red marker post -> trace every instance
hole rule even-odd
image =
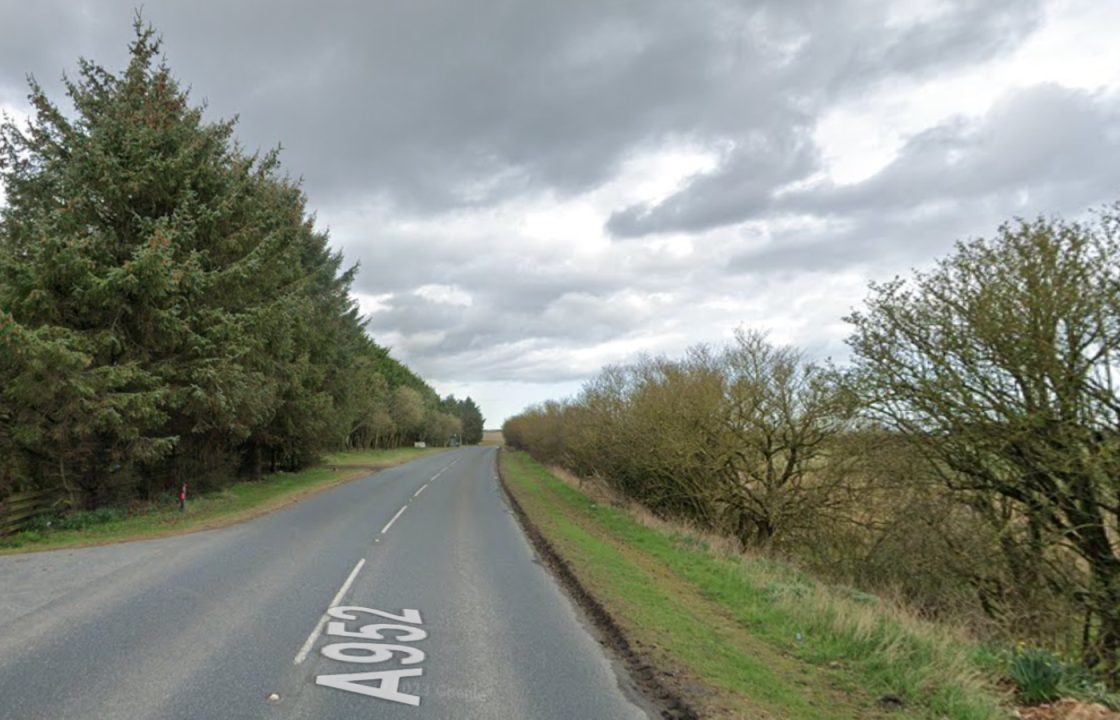
[[[186,508],[187,487],[187,483],[184,482],[181,487],[181,490],[179,495],[180,507],[180,512],[185,512]]]

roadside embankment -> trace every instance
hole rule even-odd
[[[729,552],[705,538],[657,521],[563,481],[525,454],[502,449],[500,463],[502,479],[535,542],[573,594],[630,667],[635,679],[667,702],[667,717],[847,719],[854,718],[913,718],[979,720],[1011,717],[1006,694],[998,689],[991,670],[995,662],[960,632],[920,619],[875,596],[821,583],[792,568],[772,560]]]

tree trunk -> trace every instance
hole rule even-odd
[[[252,450],[252,478],[255,482],[261,480],[263,465],[262,450],[259,442],[254,440]]]

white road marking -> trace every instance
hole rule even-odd
[[[430,481],[434,481],[436,479],[441,475],[447,470],[458,462],[460,458],[455,460],[448,465],[443,468],[430,478]]]
[[[294,664],[301,664],[305,659],[324,628],[328,616],[325,611],[311,633],[295,657]],[[349,589],[366,560],[361,558],[328,606],[328,611],[339,604],[345,594]]]
[[[316,677],[316,684],[413,706],[419,706],[421,701],[420,697],[399,691],[400,679],[407,677],[422,677],[423,669],[415,669],[406,669],[330,675],[321,675]],[[376,686],[363,685],[360,681],[378,681]]]
[[[338,620],[326,624],[326,636],[346,638],[359,638],[361,642],[353,641],[336,642],[322,647],[320,651],[323,657],[337,662],[364,665],[382,663],[400,654],[399,662],[403,665],[413,665],[424,662],[427,653],[415,646],[399,644],[425,640],[428,633],[417,626],[423,623],[418,609],[403,609],[396,613],[361,606],[341,606],[329,609],[327,614]],[[423,668],[368,671],[367,672],[318,675],[314,682],[318,685],[389,701],[416,706],[421,704],[420,696],[402,692],[399,686],[403,678],[423,676]],[[368,613],[396,622],[392,624],[379,623],[362,625],[358,630],[348,630],[345,621],[359,621],[359,613]],[[395,632],[395,637],[385,638],[384,632]],[[391,643],[367,641],[391,639]]]
[[[457,459],[439,471],[429,479],[429,481],[419,488],[413,495],[409,502],[419,496],[428,485],[431,482],[435,480],[458,461]],[[408,506],[408,502],[401,507],[388,523],[381,529],[380,534],[383,535],[387,532]],[[379,539],[375,539],[374,542],[378,542]]]
[[[406,505],[401,507],[389,522],[381,529],[381,534],[385,534],[405,510],[408,506]]]

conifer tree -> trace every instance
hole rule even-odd
[[[225,479],[240,470],[258,478],[264,469],[295,468],[312,461],[319,451],[356,442],[363,446],[386,444],[421,432],[426,410],[438,406],[437,394],[421,379],[368,337],[349,290],[356,268],[346,268],[308,212],[302,189],[282,172],[277,151],[248,155],[233,139],[233,121],[207,121],[175,79],[160,54],[160,39],[137,17],[127,68],[115,74],[85,59],[63,85],[75,112],[68,117],[33,80],[29,97],[35,113],[24,128],[7,120],[0,129],[0,176],[8,197],[0,213],[0,451],[4,457],[0,491],[14,483],[65,487],[84,504],[98,504],[138,488],[147,492],[185,480]]]

